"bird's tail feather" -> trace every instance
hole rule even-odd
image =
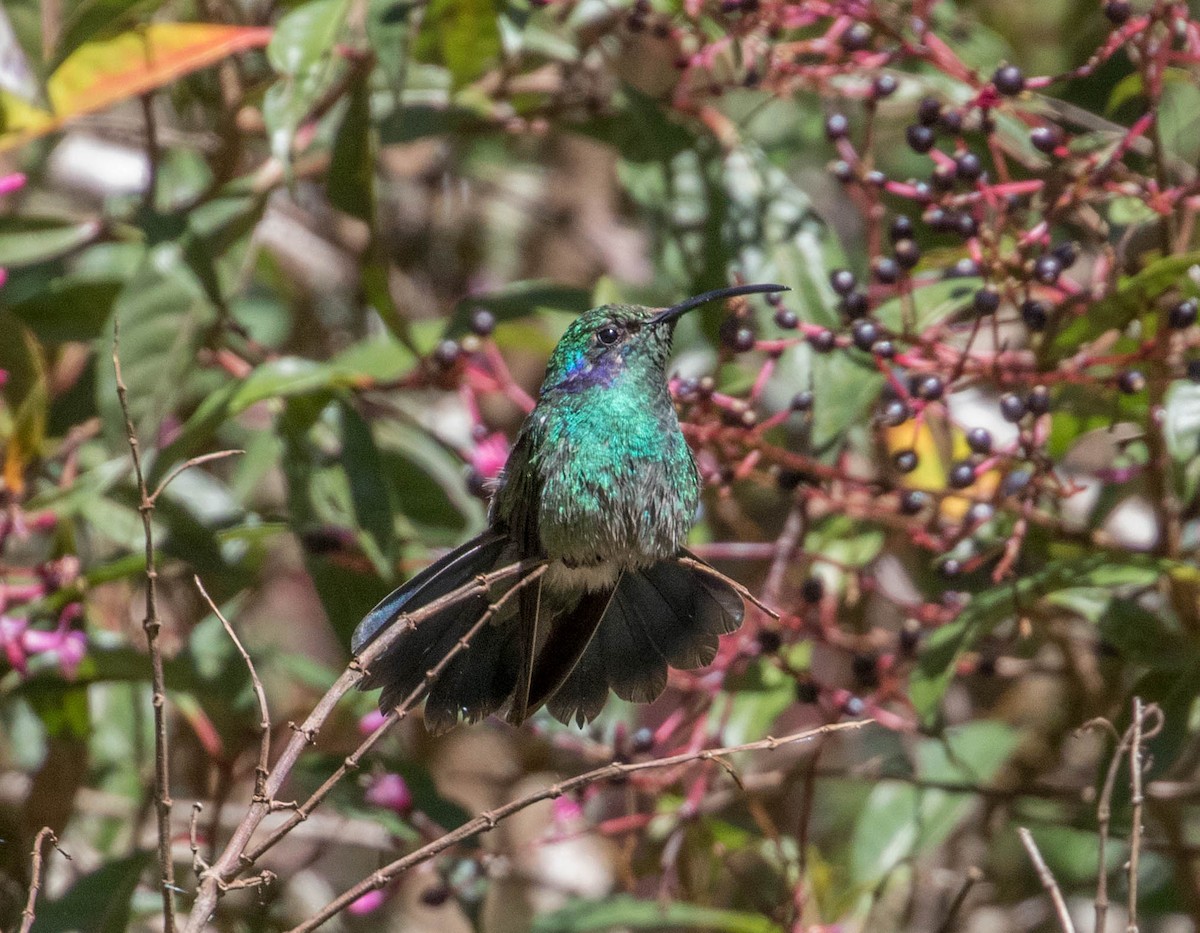
[[[641,703],[653,701],[666,686],[668,665],[687,670],[709,664],[717,654],[718,636],[739,628],[745,611],[741,598],[731,586],[697,568],[667,559],[641,571],[624,573],[594,635],[573,670],[547,703],[549,711],[563,723],[590,721],[601,711],[610,687],[620,698]]]

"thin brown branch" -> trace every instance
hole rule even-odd
[[[198,576],[193,577],[196,587],[211,610],[219,620],[240,654],[248,670],[260,713],[260,742],[258,763],[255,769],[254,799],[266,799],[265,788],[269,770],[271,723],[265,692],[252,660],[233,628],[212,599]]]
[[[154,714],[155,750],[155,803],[158,831],[158,853],[165,933],[173,933],[175,926],[174,890],[175,886],[171,841],[170,816],[173,801],[170,796],[169,739],[166,718],[166,694],[163,658],[159,637],[161,626],[157,606],[157,574],[152,517],[154,504],[149,495],[142,466],[140,446],[128,403],[128,391],[123,379],[119,355],[119,317],[114,322],[112,355],[118,399],[125,423],[126,434],[136,478],[145,544],[146,581],[145,612],[143,623],[151,665],[152,701]]]
[[[945,918],[938,928],[937,933],[950,933],[954,929],[957,918],[970,892],[984,877],[983,871],[976,866],[970,866],[963,881],[951,903]]]
[[[237,449],[228,449],[194,457],[176,466],[168,474],[158,485],[149,498],[151,503],[154,504],[170,483],[182,473],[191,468],[207,463],[238,455],[244,454],[245,450]]]
[[[456,656],[469,648],[470,643],[512,596],[541,577],[549,567],[543,565],[521,579],[486,610],[466,634],[425,674],[421,683],[416,686],[404,700],[389,712],[382,723],[376,727],[310,797],[297,807],[293,815],[246,854],[248,862],[254,862],[284,837],[298,824],[307,819],[313,811],[348,773],[357,769],[361,760],[388,730],[407,716]]]
[[[1056,880],[1046,864],[1029,830],[1024,827],[1018,827],[1018,834],[1041,881],[1051,898],[1060,929],[1065,933],[1076,933],[1067,905]]]
[[[26,904],[22,912],[22,919],[19,929],[19,933],[29,933],[35,920],[35,909],[37,897],[41,885],[44,861],[43,852],[44,843],[48,839],[64,858],[70,859],[69,855],[59,848],[56,834],[48,826],[42,828],[37,834],[33,842],[30,865],[30,884]]]
[[[239,873],[249,867],[251,861],[246,854],[252,836],[265,817],[277,807],[276,798],[304,750],[314,743],[320,729],[342,697],[360,682],[372,662],[391,647],[400,636],[433,615],[465,599],[488,593],[492,587],[511,578],[524,576],[543,565],[542,561],[533,560],[512,564],[483,575],[398,620],[383,630],[343,672],[316,705],[302,724],[294,725],[291,737],[271,771],[264,788],[264,797],[252,802],[220,855],[204,873],[185,930],[189,933],[198,933],[205,929],[221,895]]]
[[[293,929],[290,933],[302,933],[315,929],[366,893],[386,886],[397,876],[467,839],[491,830],[508,817],[542,801],[555,799],[591,784],[624,778],[633,773],[655,769],[670,768],[698,761],[707,762],[738,753],[761,750],[768,751],[837,732],[861,728],[874,720],[867,719],[828,725],[779,738],[769,737],[758,741],[732,746],[686,753],[655,760],[631,763],[612,763],[523,796],[497,808],[483,813],[454,830],[378,870],[328,904],[313,916]]]
[[[1128,918],[1127,933],[1138,933],[1138,889],[1144,798],[1142,786],[1143,768],[1142,760],[1143,728],[1145,713],[1141,697],[1134,697],[1133,704],[1132,739],[1129,750],[1129,769],[1131,785],[1131,804],[1130,853],[1128,863],[1128,895],[1127,902]]]
[[[743,585],[700,560],[683,557],[678,560],[681,565],[693,568],[707,575],[724,582],[732,588],[744,599],[778,622],[781,618],[780,613],[771,608]]]
[[[1098,863],[1094,929],[1096,933],[1105,933],[1109,903],[1108,892],[1107,849],[1111,826],[1111,800],[1119,767],[1128,750],[1133,735],[1131,726],[1119,740],[1109,764],[1097,805],[1098,837],[1097,855]],[[1109,721],[1101,719],[1087,724],[1086,728],[1101,723],[1116,735],[1115,729]]]

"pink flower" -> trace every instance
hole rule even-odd
[[[506,463],[509,451],[509,445],[506,436],[501,432],[493,432],[478,442],[471,456],[472,465],[479,475],[485,479],[493,479],[498,476]]]
[[[358,916],[368,914],[378,909],[386,899],[386,893],[382,890],[371,890],[351,903],[347,909],[349,913]]]
[[[372,733],[382,725],[386,718],[384,714],[376,708],[361,718],[358,724],[358,728],[361,734],[368,735]]]
[[[67,627],[82,613],[78,604],[72,604],[62,611],[57,628],[49,631],[29,628],[27,619],[0,615],[0,642],[11,666],[23,675],[27,672],[29,657],[45,654],[53,654],[61,673],[69,679],[73,679],[86,652],[87,640],[84,632]]]
[[[6,176],[0,177],[0,196],[11,193],[23,187],[26,181],[26,176],[21,173],[13,173]]]
[[[401,815],[405,815],[412,809],[413,803],[412,794],[403,778],[399,775],[394,773],[388,773],[377,776],[368,788],[365,796],[367,801],[372,804],[389,809]]]

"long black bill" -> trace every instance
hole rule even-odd
[[[651,319],[648,323],[654,325],[675,321],[684,314],[711,301],[757,293],[775,293],[791,290],[787,287],[775,284],[747,284],[713,290],[691,298],[667,308]]]

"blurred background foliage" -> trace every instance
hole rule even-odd
[[[1115,744],[1106,730],[1076,731],[1097,716],[1125,730],[1134,694],[1162,708],[1165,725],[1147,744],[1147,826],[1140,867],[1143,929],[1192,930],[1200,917],[1198,516],[1200,395],[1195,321],[1167,317],[1200,292],[1194,227],[1200,140],[1196,29],[1185,4],[1039,3],[512,0],[8,0],[0,20],[0,144],[9,176],[0,226],[0,452],[0,640],[0,917],[15,926],[29,882],[29,845],[40,826],[53,826],[72,862],[52,855],[34,930],[160,928],[153,864],[153,731],[141,614],[144,544],[112,364],[114,328],[152,489],[189,458],[236,447],[244,454],[181,472],[156,501],[181,904],[189,902],[188,806],[202,800],[201,845],[222,844],[250,797],[258,715],[245,666],[190,581],[198,573],[255,656],[281,736],[344,667],[352,627],[375,601],[445,548],[482,529],[488,491],[556,338],[578,311],[611,300],[663,305],[738,278],[789,285],[782,307],[756,301],[692,315],[678,327],[675,389],[708,486],[695,547],[782,612],[780,623],[754,612],[709,672],[672,676],[671,690],[648,709],[615,701],[582,732],[542,719],[522,731],[491,722],[434,740],[408,721],[267,862],[278,882],[222,901],[221,930],[287,929],[385,860],[522,791],[607,761],[752,740],[846,717],[877,716],[881,726],[812,748],[738,761],[742,787],[711,763],[535,808],[474,846],[454,850],[329,925],[349,929],[1037,930],[1057,923],[1014,830],[1028,825],[1075,912],[1089,917],[1098,869],[1097,794]],[[304,759],[288,797],[311,791],[354,745],[375,700],[355,694]],[[955,230],[930,222],[931,203],[957,196],[929,173],[969,151],[987,163]],[[928,96],[966,121],[941,125],[943,160],[933,162],[908,132]],[[1112,897],[1120,905],[1131,799],[1124,771],[1113,796]],[[850,269],[892,348],[857,334],[836,269]],[[1147,82],[1155,50],[1117,32],[1149,11],[1148,35],[1179,53]],[[997,94],[1002,64],[1052,79]],[[1062,245],[1060,277],[1035,269],[1038,251]],[[999,454],[965,446],[971,428],[987,429]],[[882,273],[902,242],[914,263]],[[1003,392],[1020,395],[1016,419],[1002,416]]]

